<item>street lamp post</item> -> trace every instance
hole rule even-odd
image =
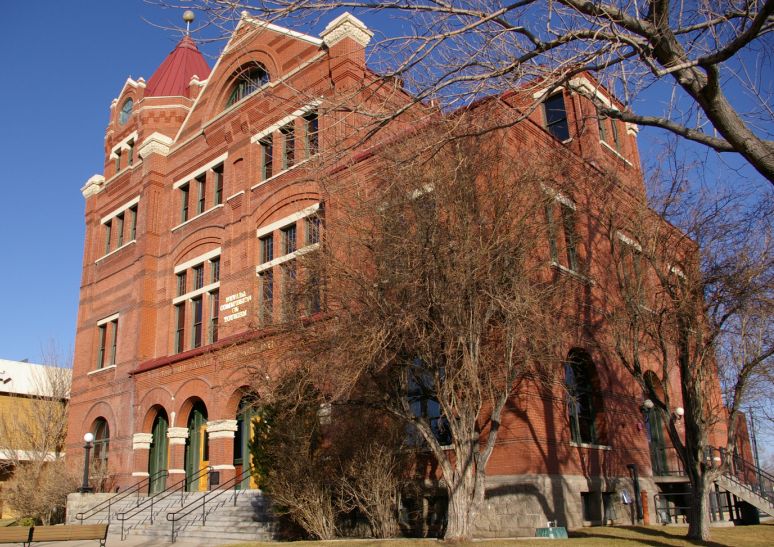
[[[83,439],[85,443],[84,447],[85,451],[84,456],[83,479],[81,488],[79,490],[80,493],[90,493],[94,490],[89,485],[89,456],[94,438],[94,436],[91,432],[87,432],[84,436]]]

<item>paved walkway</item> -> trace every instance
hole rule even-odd
[[[235,540],[227,540],[221,541],[213,539],[209,539],[200,541],[194,541],[187,539],[182,539],[178,540],[173,544],[166,540],[159,538],[130,536],[125,541],[121,541],[119,536],[109,535],[107,542],[107,547],[145,547],[168,546],[173,545],[176,547],[217,547],[223,545],[232,545],[241,543]],[[49,542],[33,542],[34,547],[97,547],[100,542],[93,540],[87,541]]]

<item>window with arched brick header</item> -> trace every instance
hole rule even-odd
[[[565,364],[565,384],[568,396],[568,409],[572,442],[579,444],[598,444],[599,438],[596,423],[597,415],[600,411],[596,394],[596,370],[593,361],[585,351],[575,349],[571,351]]]
[[[251,62],[239,68],[235,73],[233,86],[227,100],[225,107],[227,108],[256,91],[269,82],[269,74],[266,69],[262,64],[255,62]]]
[[[110,438],[110,430],[107,420],[103,417],[99,417],[92,423],[91,431],[94,436],[92,459],[92,467],[98,469],[107,469]]]

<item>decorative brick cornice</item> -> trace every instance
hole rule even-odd
[[[105,180],[104,176],[97,174],[95,174],[87,180],[86,184],[80,189],[85,199],[87,199],[91,196],[96,194],[100,192],[104,186]]]
[[[139,148],[138,152],[141,158],[144,159],[150,155],[155,153],[163,156],[167,156],[173,143],[173,139],[167,136],[157,132],[154,132],[145,139]]]
[[[359,44],[364,47],[368,45],[373,34],[364,23],[348,12],[346,12],[341,15],[329,23],[320,35],[326,45],[330,47],[345,38],[350,38]]]

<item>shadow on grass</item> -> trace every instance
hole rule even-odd
[[[677,535],[664,529],[636,526],[630,527],[615,527],[607,528],[608,530],[613,529],[632,532],[631,536],[627,535],[623,537],[619,535],[614,535],[596,532],[591,529],[570,531],[570,538],[582,538],[608,540],[612,542],[624,540],[643,543],[658,547],[674,547],[675,543],[666,543],[662,541],[652,540],[646,540],[643,536],[648,536],[682,542],[693,545],[708,547],[728,547],[727,544],[711,541],[705,542],[698,540],[689,539],[683,535]]]

